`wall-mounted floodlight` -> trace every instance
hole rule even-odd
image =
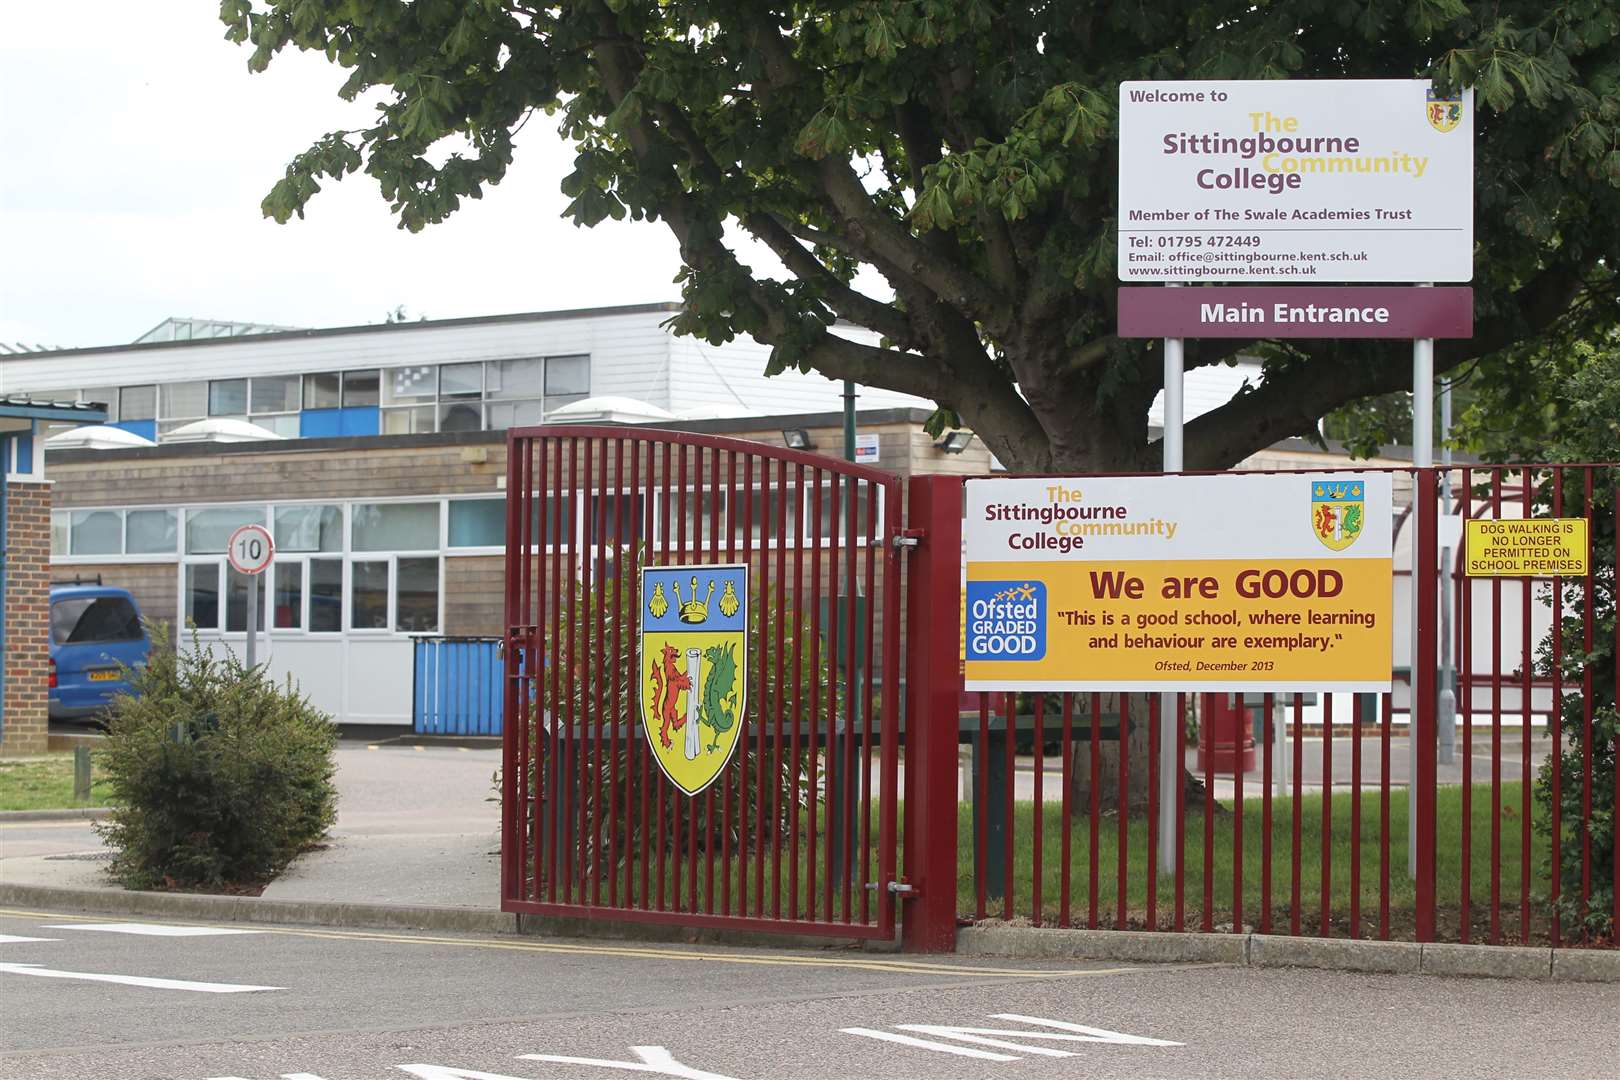
[[[953,430],[934,444],[935,448],[947,454],[959,454],[965,451],[972,443],[974,435],[971,431]]]
[[[806,451],[814,449],[814,444],[808,432],[804,429],[787,429],[782,431],[783,442],[787,448],[798,451]]]

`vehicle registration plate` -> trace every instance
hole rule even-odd
[[[118,671],[114,670],[89,671],[88,676],[89,681],[97,682],[116,681],[119,676]]]

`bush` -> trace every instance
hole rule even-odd
[[[336,727],[289,685],[277,687],[261,669],[250,672],[229,652],[222,661],[194,641],[190,654],[173,649],[161,628],[152,628],[153,647],[147,666],[132,677],[139,696],[121,695],[115,702],[99,764],[108,781],[115,810],[98,829],[115,852],[111,873],[126,887],[228,888],[253,886],[270,880],[297,854],[322,838],[335,816],[336,791],[332,783]]]

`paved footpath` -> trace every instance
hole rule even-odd
[[[149,1080],[585,1080],[635,1073],[703,1080],[787,1078],[1132,1077],[1559,1077],[1613,1076],[1620,1053],[1620,986],[1459,980],[1205,966],[1159,967],[886,956],[843,950],[795,951],[308,929],[235,923],[221,927],[77,916],[67,911],[0,911],[0,1080]]]
[[[498,750],[345,743],[337,751],[338,818],[323,849],[302,856],[263,893],[269,899],[494,908],[499,904],[499,808],[491,780],[501,758]],[[88,821],[0,823],[0,881],[78,888],[107,887],[105,849]]]

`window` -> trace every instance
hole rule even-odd
[[[106,406],[109,422],[119,420],[118,406],[119,402],[118,391],[117,387],[96,387],[83,390],[81,401],[97,403]]]
[[[433,433],[436,428],[436,409],[432,404],[423,406],[387,408],[382,409],[381,433],[387,435]]]
[[[309,627],[310,632],[340,632],[342,628],[343,564],[340,559],[323,559],[311,558],[308,562],[308,571],[310,598]]]
[[[818,486],[811,505],[819,508],[819,539],[833,539],[835,526],[832,509],[832,492],[825,486]],[[838,483],[838,517],[836,525],[836,539],[841,543],[848,543],[850,535],[850,518],[851,484],[846,480]],[[857,481],[857,489],[853,496],[857,505],[855,536],[857,543],[864,542],[869,532],[870,518],[866,481]]]
[[[386,551],[439,550],[439,502],[425,503],[358,504],[352,510],[351,547],[354,551]]]
[[[499,547],[504,545],[506,504],[505,499],[491,499],[452,500],[448,504],[448,543],[450,547]]]
[[[382,386],[382,405],[410,404],[433,401],[436,397],[438,384],[438,369],[431,365],[412,365],[385,370]]]
[[[503,430],[509,428],[537,425],[543,422],[544,407],[540,399],[530,401],[498,402],[491,401],[487,406],[488,414],[488,429],[493,430]]]
[[[483,364],[477,362],[442,365],[439,370],[439,400],[478,398],[482,396],[484,385]]]
[[[796,491],[790,490],[754,488],[751,492],[749,514],[751,518],[753,539],[757,542],[764,538],[771,544],[781,544],[785,535],[788,544],[794,544],[798,536],[798,512],[800,503]],[[783,525],[778,527],[779,514]]]
[[[302,625],[303,562],[277,562],[274,567],[274,588],[272,606],[273,615],[272,626],[277,629],[297,629]]]
[[[293,412],[299,409],[300,395],[300,377],[296,375],[256,377],[251,380],[249,411],[254,414]]]
[[[57,644],[84,644],[121,641],[141,640],[143,635],[136,610],[127,598],[120,596],[80,597],[52,601],[50,611],[50,625],[52,641]]]
[[[255,629],[262,630],[264,626],[265,612],[265,580],[268,575],[262,574],[250,576],[245,575],[226,565],[227,585],[226,632],[245,632],[247,627],[247,613],[246,609],[249,587],[257,590],[257,603]]]
[[[209,384],[203,381],[162,384],[159,388],[160,408],[163,419],[167,421],[185,421],[203,418],[208,413]]]
[[[245,416],[248,411],[248,381],[244,379],[214,380],[209,385],[208,411],[210,416],[219,417],[234,417]]]
[[[483,430],[482,415],[482,406],[477,402],[454,402],[440,404],[439,427],[440,432],[455,432],[478,431]]]
[[[157,415],[157,388],[154,384],[143,386],[126,386],[119,391],[118,406],[118,420],[127,421],[154,420]]]
[[[185,570],[185,617],[201,629],[217,629],[219,624],[218,613],[220,562],[187,563]]]
[[[186,511],[185,537],[187,554],[224,554],[230,534],[244,524],[264,524],[263,508],[254,507],[222,507]]]
[[[142,554],[175,554],[178,543],[177,514],[175,510],[160,509],[126,511],[125,553],[133,555]]]
[[[488,365],[487,397],[492,400],[540,397],[543,392],[542,374],[543,361],[538,358],[493,361]]]
[[[372,561],[357,561],[351,564],[352,605],[350,627],[357,630],[388,628],[387,610],[389,563],[385,560]]]
[[[303,408],[308,409],[318,409],[335,408],[339,406],[341,381],[339,373],[334,372],[305,375],[303,379]]]
[[[273,539],[278,552],[336,552],[342,550],[342,509],[332,505],[278,506],[274,511]]]
[[[71,511],[69,519],[69,555],[114,555],[123,553],[122,514],[115,510],[95,510],[91,511]]]
[[[341,398],[343,407],[353,407],[376,406],[379,402],[379,374],[377,369],[360,370],[344,372],[342,376],[342,393]]]
[[[285,438],[297,438],[300,434],[300,423],[298,413],[269,416],[256,416],[252,418],[252,423]]]
[[[588,355],[548,357],[545,366],[544,391],[547,398],[559,396],[587,396],[590,391],[590,359]]]
[[[438,627],[439,561],[437,557],[402,557],[397,560],[397,574],[395,631],[412,633],[435,632]]]

